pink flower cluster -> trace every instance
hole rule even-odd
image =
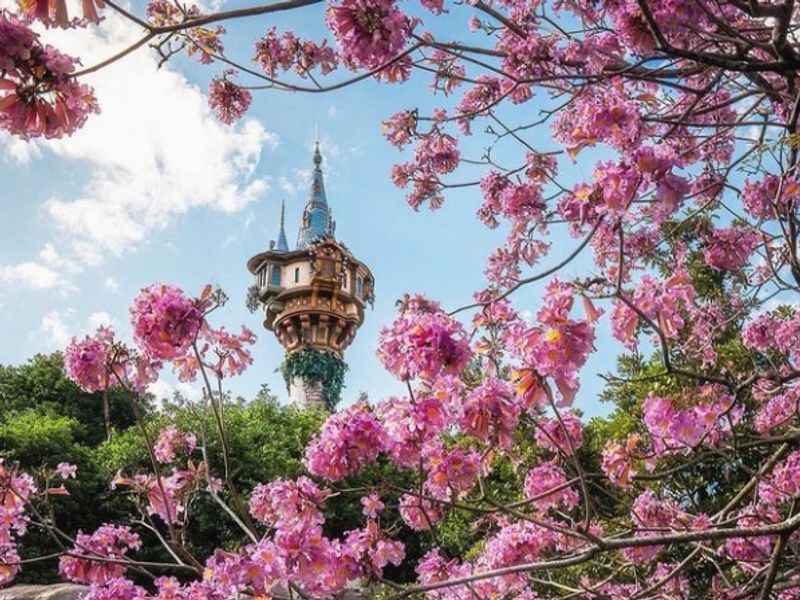
[[[217,377],[221,379],[239,375],[245,371],[253,362],[251,353],[247,346],[252,346],[256,340],[255,334],[243,325],[239,334],[230,333],[223,327],[216,329],[205,323],[197,336],[198,345],[197,354],[189,353],[172,361],[181,381],[191,381],[195,380],[202,365],[210,370]]]
[[[786,357],[795,365],[800,364],[800,311],[790,315],[777,313],[766,313],[758,316],[745,325],[741,336],[746,347],[764,354],[771,352],[779,353]]]
[[[196,302],[185,295],[183,291],[176,287],[164,284],[155,284],[141,290],[130,308],[131,322],[136,343],[148,354],[161,360],[172,360],[183,356],[195,341],[204,323],[204,317]]]
[[[393,166],[392,176],[394,184],[401,188],[405,188],[409,182],[413,183],[412,190],[407,196],[407,202],[416,210],[425,201],[429,201],[431,209],[440,208],[442,201],[440,193],[441,187],[439,177],[455,170],[458,166],[460,159],[460,152],[455,138],[437,129],[423,135],[417,134],[418,141],[412,161]],[[390,126],[396,130],[397,125],[390,122]]]
[[[233,83],[231,79],[236,73],[232,70],[226,70],[222,77],[214,78],[211,82],[208,95],[209,106],[216,114],[220,121],[229,125],[239,120],[248,110],[252,100],[252,95],[250,91]]]
[[[391,326],[383,329],[380,334],[378,355],[385,368],[402,380],[409,380],[419,377],[427,380],[431,380],[442,374],[457,374],[464,368],[471,357],[471,353],[464,329],[460,323],[446,314],[437,304],[418,296],[398,317]]]
[[[42,45],[28,24],[7,11],[0,10],[0,88],[0,129],[24,139],[39,137],[56,138],[70,135],[83,126],[90,114],[99,112],[92,88],[77,81],[73,74],[78,61],[49,45]]]
[[[580,419],[571,412],[565,412],[557,418],[550,419],[544,418],[538,422],[535,437],[536,442],[541,448],[566,455],[572,455],[583,443],[583,431]]]
[[[760,500],[770,506],[776,506],[790,502],[800,494],[800,451],[795,451],[789,455],[775,466],[769,475],[758,484],[758,495]]]
[[[258,542],[245,547],[236,553],[218,550],[207,562],[205,582],[217,593],[228,595],[248,588],[263,596],[270,595],[274,586],[297,586],[305,597],[331,597],[339,593],[350,582],[360,578],[381,577],[386,566],[390,564],[399,565],[405,556],[403,544],[388,538],[373,518],[382,509],[382,503],[377,495],[371,496],[369,520],[364,528],[347,532],[341,540],[327,538],[322,531],[324,520],[321,510],[330,492],[320,488],[305,476],[295,481],[279,480],[255,488],[250,501],[251,514],[272,530]]]
[[[724,553],[729,557],[739,562],[740,569],[749,570],[756,570],[770,559],[775,536],[760,536],[758,537],[736,537],[727,539],[724,546]],[[761,527],[779,522],[783,519],[780,514],[775,508],[764,503],[758,503],[743,508],[738,514],[735,526],[744,528],[755,527]]]
[[[696,295],[689,274],[679,269],[675,274],[664,280],[660,281],[648,275],[643,276],[630,301],[635,306],[649,319],[658,326],[667,339],[676,339],[686,324],[683,311],[692,306]],[[622,302],[616,302],[612,316],[612,331],[615,337],[632,350],[637,344],[636,329],[640,322],[639,314]]]
[[[566,405],[571,404],[579,386],[577,375],[593,347],[594,337],[594,328],[587,320],[575,321],[569,316],[574,300],[574,291],[571,285],[554,278],[547,286],[542,307],[537,314],[538,325],[527,328],[517,328],[508,335],[509,343],[525,365],[534,369],[543,378],[552,378],[561,395],[561,404]]]
[[[384,135],[390,143],[400,150],[416,136],[417,120],[415,114],[411,111],[402,111],[397,113],[382,123],[382,131]]]
[[[692,392],[696,396],[692,405],[682,408],[677,407],[674,400],[652,395],[643,402],[643,420],[652,437],[654,451],[659,455],[672,452],[689,450],[702,443],[711,446],[717,445],[721,439],[731,434],[731,427],[739,422],[744,408],[740,404],[736,404],[732,396],[721,392],[713,386],[706,386]]]
[[[705,262],[714,269],[721,271],[737,271],[743,268],[747,263],[754,250],[761,244],[761,237],[758,232],[750,228],[735,227],[715,229],[709,237],[707,246],[703,252]]]
[[[32,478],[27,474],[17,472],[7,466],[0,457],[0,586],[4,586],[15,578],[20,569],[20,559],[17,549],[17,539],[26,533],[29,519],[26,515],[26,503],[33,497],[37,490]]]
[[[111,388],[129,385],[134,389],[140,391],[144,390],[148,384],[156,380],[158,371],[161,367],[161,362],[157,359],[144,355],[137,355],[123,344],[115,340],[115,334],[111,328],[100,326],[94,336],[87,336],[82,340],[73,339],[64,350],[64,366],[68,377],[85,391],[92,392],[104,391]]]
[[[307,477],[301,477],[294,481],[279,479],[267,484],[260,484],[253,490],[249,506],[251,515],[269,527],[280,528],[300,523],[304,526],[313,526],[320,525],[325,521],[321,511],[330,492],[329,490],[321,489]]]
[[[568,485],[568,481],[562,468],[551,462],[544,462],[530,470],[526,476],[523,488],[526,499],[532,500],[532,505],[540,511],[546,511],[550,508],[560,507],[570,509],[578,505],[579,499],[577,492]]]
[[[466,495],[475,485],[481,469],[481,455],[475,451],[468,451],[460,448],[446,449],[436,445],[425,454],[425,467],[427,474],[425,489],[434,497],[441,500],[454,500]]]
[[[195,434],[181,432],[174,426],[168,426],[160,431],[158,438],[154,446],[154,454],[157,460],[162,463],[171,463],[175,461],[178,453],[189,455],[194,451],[197,441]]]
[[[115,355],[119,353],[114,348],[114,334],[109,328],[99,327],[94,337],[87,336],[82,340],[73,339],[64,352],[64,364],[68,377],[83,389],[89,392],[101,391],[118,384],[114,376],[115,371],[118,376],[121,365],[124,372],[124,356],[120,361]]]
[[[130,550],[138,550],[141,546],[141,541],[138,535],[128,527],[105,524],[91,534],[79,533],[76,537],[76,544],[70,553],[61,557],[59,565],[59,572],[66,578],[76,583],[93,584],[103,584],[123,576],[126,571],[126,566],[120,562],[124,559]],[[103,559],[111,559],[118,562],[112,562],[90,559],[94,557]]]
[[[633,461],[639,458],[636,453],[636,449],[640,442],[640,437],[634,434],[629,436],[624,444],[614,441],[609,441],[603,451],[601,468],[612,483],[621,487],[626,488],[630,486],[632,478],[637,474]]]
[[[554,137],[563,143],[571,156],[575,158],[582,149],[600,143],[606,143],[621,151],[638,146],[643,132],[643,123],[637,103],[630,98],[629,92],[621,90],[619,86],[608,85],[602,92],[596,88],[590,93],[580,94],[574,102],[572,110],[560,112],[554,124]]]
[[[333,481],[337,481],[356,473],[365,466],[375,461],[386,444],[386,434],[381,424],[365,402],[359,402],[332,416],[327,419],[319,435],[308,445],[305,455],[305,464],[311,474]]]
[[[339,2],[330,4],[327,12],[327,23],[340,45],[342,58],[349,66],[371,69],[381,66],[397,56],[404,46],[414,26],[414,21],[399,10],[393,0],[342,0]]]
[[[658,497],[652,490],[647,490],[638,496],[633,503],[631,511],[632,520],[637,529],[636,537],[652,537],[664,530],[671,530],[703,529],[708,527],[710,523],[706,515],[700,515],[693,517],[681,510],[677,504],[671,500]],[[664,546],[656,545],[627,547],[623,552],[624,557],[635,564],[646,563],[654,559]]]
[[[406,525],[415,531],[428,531],[443,517],[442,504],[417,495],[405,494],[399,499],[399,511],[402,518]]]
[[[800,182],[796,177],[788,176],[782,182],[780,177],[772,174],[766,174],[761,181],[746,181],[742,196],[744,207],[750,215],[760,220],[770,220],[785,214],[789,207],[796,206],[800,198]]]
[[[288,31],[279,36],[275,27],[271,27],[264,36],[256,41],[254,61],[258,63],[267,75],[273,78],[279,74],[279,70],[284,71],[292,69],[301,77],[307,77],[314,69],[319,68],[322,75],[326,75],[338,68],[338,57],[335,51],[325,43],[317,44],[313,41],[300,39],[292,32]]]
[[[511,447],[512,441],[512,436],[517,426],[522,407],[510,384],[497,378],[487,377],[480,385],[470,392],[463,404],[463,413],[459,422],[462,431],[486,443],[496,443],[505,448]]]
[[[23,0],[20,4],[21,12],[31,19],[37,19],[49,27],[59,27],[63,28],[85,26],[88,22],[99,23],[100,19],[97,10],[105,7],[103,0],[86,0],[80,3],[83,10],[83,19],[69,18],[66,0]]]

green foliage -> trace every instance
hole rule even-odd
[[[307,383],[321,383],[323,394],[327,407],[332,411],[341,399],[341,393],[344,386],[344,378],[348,369],[347,364],[331,352],[318,350],[313,348],[304,348],[299,351],[288,355],[281,366],[281,372],[287,384],[295,377],[299,377]]]
[[[102,395],[98,393],[91,394],[81,390],[64,375],[62,354],[58,353],[47,355],[37,355],[24,364],[17,366],[0,366],[0,415],[6,415],[35,408],[45,414],[54,414],[72,418],[81,425],[74,433],[77,442],[89,446],[96,446],[105,439],[102,405]],[[134,413],[124,391],[115,390],[109,392],[110,413],[112,426],[120,432],[134,424]]]

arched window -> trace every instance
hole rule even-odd
[[[294,278],[294,282],[297,283],[299,282],[300,274],[300,269],[298,266],[296,269],[295,267]]]
[[[348,284],[348,280],[347,273],[345,272],[343,273],[342,274],[342,289],[347,290]]]
[[[356,280],[356,293],[359,298],[363,297],[363,284],[364,282],[363,278],[359,276]]]

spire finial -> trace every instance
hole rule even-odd
[[[320,143],[318,138],[315,143],[315,149],[313,159],[316,168],[319,169],[322,161],[322,158],[320,150]]]
[[[282,199],[280,218],[280,226],[276,249],[282,252],[286,252],[289,250],[288,243],[285,232],[285,199]]]

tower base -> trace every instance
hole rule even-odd
[[[307,409],[311,408],[320,409],[327,409],[321,381],[305,381],[301,376],[294,376],[288,383],[289,399],[290,403],[300,408]]]

